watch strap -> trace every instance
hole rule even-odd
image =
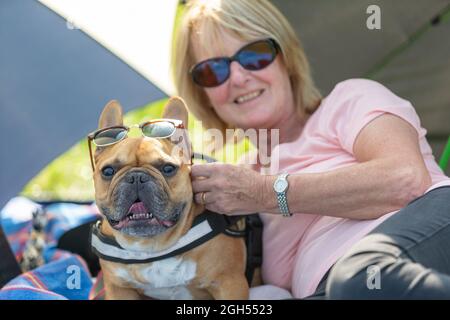
[[[287,200],[287,192],[288,188],[287,188],[282,192],[276,192],[277,196],[277,200],[279,208],[280,211],[283,216],[286,217],[292,216],[292,213],[290,213]],[[287,176],[290,174],[286,173],[285,173],[278,175],[278,179],[283,179],[287,181]]]

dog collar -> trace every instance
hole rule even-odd
[[[92,251],[100,258],[104,260],[126,264],[131,264],[148,263],[172,257],[181,254],[194,248],[204,243],[222,233],[232,236],[241,237],[245,237],[245,231],[240,231],[230,230],[228,227],[234,224],[240,217],[229,217],[206,210],[201,214],[195,218],[192,226],[186,234],[182,237],[173,245],[167,249],[155,252],[139,251],[124,249],[113,237],[103,234],[100,229],[102,221],[100,220],[93,224],[91,231],[91,243]]]

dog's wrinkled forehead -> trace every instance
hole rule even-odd
[[[137,155],[142,161],[146,162],[150,161],[161,160],[178,164],[181,164],[181,160],[176,154],[172,152],[174,145],[167,139],[161,139],[149,138],[145,137],[141,138],[141,142],[138,146]]]
[[[106,148],[96,157],[96,161],[99,166],[113,164],[121,167],[126,166],[158,165],[162,162],[167,162],[178,165],[181,165],[181,159],[172,153],[173,146],[171,142],[166,139],[159,139],[144,137],[142,138],[127,138],[116,144]],[[114,163],[103,163],[106,161],[112,162]]]

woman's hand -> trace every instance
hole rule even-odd
[[[212,211],[228,215],[239,214],[248,214],[258,212],[264,212],[268,204],[267,198],[274,197],[273,192],[270,188],[270,182],[271,176],[264,176],[250,169],[233,165],[221,163],[211,163],[207,164],[199,164],[193,165],[191,169],[192,183],[195,201],[199,204],[203,204],[208,209]]]

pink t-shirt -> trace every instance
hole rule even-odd
[[[426,130],[421,127],[419,118],[411,104],[395,95],[385,87],[374,81],[362,79],[351,79],[337,84],[330,94],[324,99],[319,107],[306,124],[300,137],[295,141],[279,145],[272,152],[271,166],[278,160],[273,157],[279,156],[278,170],[271,168],[271,175],[282,172],[295,173],[312,173],[323,172],[348,166],[358,163],[353,154],[353,144],[359,132],[371,121],[384,113],[390,113],[398,116],[407,121],[418,131],[421,151],[432,180],[432,186],[428,191],[442,185],[450,185],[450,180],[441,170],[433,157],[431,148],[425,138]],[[298,213],[289,218],[285,218],[280,215],[268,214],[260,214],[264,224],[263,239],[263,265],[262,269],[264,282],[291,290],[294,296],[300,298],[313,294],[319,282],[329,268],[356,242],[382,222],[397,211],[395,211],[373,220],[358,220]]]

